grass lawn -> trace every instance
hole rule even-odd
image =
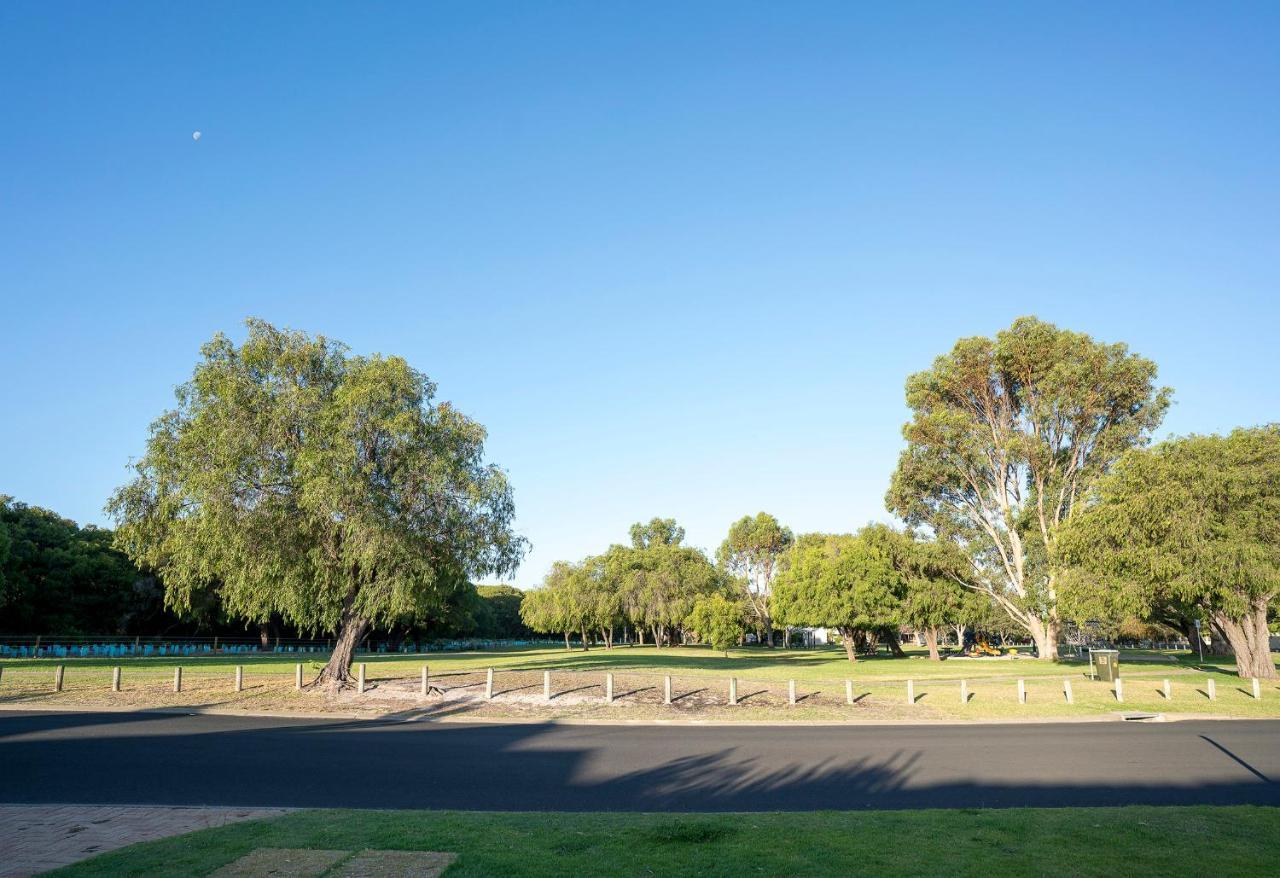
[[[257,848],[306,848],[328,850],[433,850],[459,854],[446,878],[469,876],[831,875],[994,876],[1144,876],[1206,871],[1216,876],[1258,876],[1280,872],[1280,809],[1259,807],[1134,807],[1119,808],[712,814],[590,814],[391,811],[308,811],[132,846],[48,874],[62,876],[203,876]]]
[[[1117,701],[1112,685],[1088,679],[1088,660],[1051,662],[1028,658],[952,659],[936,663],[918,650],[903,658],[880,656],[849,663],[840,648],[769,650],[758,648],[731,650],[728,656],[702,647],[655,648],[634,646],[586,651],[546,647],[416,655],[361,655],[372,690],[361,697],[349,692],[335,700],[313,692],[293,692],[294,665],[302,660],[307,680],[320,668],[323,656],[305,655],[7,660],[0,666],[0,705],[54,708],[190,706],[250,710],[345,711],[384,713],[432,707],[416,697],[418,676],[426,663],[436,684],[449,691],[448,715],[483,717],[660,719],[664,717],[749,720],[950,719],[1055,718],[1130,711],[1258,717],[1280,716],[1280,689],[1274,681],[1262,684],[1262,700],[1254,700],[1248,682],[1236,679],[1232,660],[1158,651],[1127,651],[1120,657],[1125,701]],[[662,676],[672,674],[674,692],[690,696],[669,707],[661,703]],[[617,703],[603,704],[605,672],[616,674]],[[549,704],[541,699],[542,671],[553,671],[555,697]],[[481,701],[486,668],[495,669],[495,700]],[[727,680],[738,678],[741,704],[727,706]],[[52,693],[54,666],[66,665],[63,693]],[[124,692],[110,692],[111,668],[120,665]],[[173,668],[182,663],[184,692],[172,694]],[[244,667],[245,690],[233,692],[235,667]],[[798,704],[788,705],[787,680],[796,680]],[[852,680],[857,704],[845,705],[845,681]],[[1063,679],[1072,680],[1074,704],[1065,703]],[[1017,701],[1018,679],[1026,680],[1027,703]],[[914,681],[916,704],[906,702],[906,680]],[[1174,696],[1166,701],[1161,690],[1163,679],[1170,679]],[[1217,700],[1207,698],[1207,679],[1215,679]],[[960,702],[960,679],[966,680],[970,701]]]

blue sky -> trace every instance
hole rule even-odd
[[[1280,5],[1264,3],[987,4],[837,3],[58,4],[9,2],[0,7],[0,369],[0,491],[83,522],[106,523],[100,508],[215,330],[240,336],[246,315],[343,339],[357,351],[402,354],[490,431],[489,456],[511,472],[521,530],[535,546],[515,582],[535,585],[555,558],[577,558],[622,539],[631,521],[675,515],[694,543],[713,550],[734,518],[767,509],[798,530],[847,530],[886,516],[882,497],[901,445],[904,379],[964,335],[989,334],[1030,313],[1153,357],[1177,395],[1164,432],[1219,431],[1280,418],[1276,363],[1280,246]]]

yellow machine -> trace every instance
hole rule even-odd
[[[975,640],[968,654],[971,656],[1001,656],[1001,649],[991,646],[986,638],[982,637]]]

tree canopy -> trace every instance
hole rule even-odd
[[[118,523],[117,543],[134,561],[161,574],[171,606],[188,606],[194,591],[214,583],[229,614],[260,621],[277,614],[302,629],[338,632],[337,648],[319,681],[348,682],[351,652],[372,623],[430,615],[460,580],[513,570],[522,556],[525,542],[512,531],[513,501],[505,473],[483,460],[484,429],[448,403],[435,403],[435,384],[399,357],[356,356],[339,342],[248,320],[248,339],[238,347],[220,333],[204,346],[192,378],[177,390],[177,406],[154,421],[144,457],[135,466],[136,478],[115,493],[107,507]]]
[[[1078,618],[1151,617],[1167,602],[1193,606],[1231,645],[1241,677],[1276,677],[1268,639],[1268,613],[1280,589],[1280,424],[1236,430],[1227,436],[1189,436],[1125,454],[1110,474],[1098,481],[1085,509],[1064,532],[1061,548],[1063,557],[1083,573],[1067,580],[1066,603]]]
[[[909,446],[902,453],[886,499],[887,506],[911,525],[922,525],[965,548],[971,561],[969,585],[983,589],[1033,637],[1042,658],[1056,658],[1060,623],[1057,592],[1060,571],[1053,563],[1059,531],[1088,491],[1126,449],[1144,444],[1167,410],[1170,390],[1156,386],[1156,366],[1120,344],[1104,344],[1031,317],[1022,317],[993,338],[964,338],[926,370],[909,377],[905,393],[913,418],[902,430]]]
[[[856,660],[856,642],[860,634],[895,625],[899,619],[899,596],[904,580],[887,545],[876,539],[868,528],[855,535],[806,534],[799,537],[785,556],[773,586],[772,601],[776,620],[788,625],[833,627],[839,631],[850,661]]]
[[[794,536],[789,528],[782,526],[774,516],[761,512],[754,516],[745,516],[731,525],[728,535],[717,551],[718,564],[740,584],[741,593],[761,627],[767,644],[772,646],[773,615],[770,604],[771,585],[781,557],[794,541]]]

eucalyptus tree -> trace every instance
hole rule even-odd
[[[446,402],[435,403],[436,385],[398,356],[354,356],[343,344],[250,319],[247,340],[238,347],[220,333],[203,347],[192,378],[177,389],[177,405],[153,422],[145,454],[134,466],[135,478],[112,495],[107,509],[118,522],[117,543],[134,561],[160,573],[170,607],[186,609],[197,591],[214,583],[227,613],[257,623],[275,614],[303,630],[336,632],[335,649],[314,684],[348,685],[352,654],[369,628],[401,617],[430,618],[460,580],[515,570],[526,544],[512,529],[513,497],[505,473],[483,460],[485,429]]]
[[[1055,550],[1061,527],[1075,514],[1079,501],[1125,450],[1145,444],[1168,408],[1170,390],[1156,386],[1156,366],[1120,344],[1107,344],[1026,316],[993,338],[964,338],[929,368],[908,378],[905,395],[913,416],[902,432],[907,442],[886,498],[888,508],[912,525],[927,525],[939,538],[953,540],[967,551],[971,564],[964,584],[984,591],[1034,639],[1041,658],[1056,659],[1061,620],[1058,605],[1059,568]]]
[[[899,622],[904,577],[896,567],[892,548],[867,529],[853,535],[811,534],[800,535],[784,556],[773,586],[772,601],[776,619],[788,625],[829,627],[838,630],[850,662],[856,661],[857,644],[869,633],[896,626]]]
[[[781,557],[794,541],[794,534],[771,515],[761,512],[754,516],[745,516],[731,526],[728,535],[717,551],[717,559],[721,567],[739,583],[743,597],[763,630],[766,644],[772,647],[773,633],[773,616],[770,603],[771,585]]]
[[[1269,642],[1268,616],[1280,591],[1280,424],[1250,429],[1237,429],[1227,436],[1188,436],[1127,453],[1093,491],[1089,503],[1064,534],[1061,553],[1084,573],[1068,581],[1068,595],[1080,616],[1118,619],[1130,614],[1145,618],[1159,615],[1161,606],[1193,607],[1231,647],[1240,677],[1276,678]]]

